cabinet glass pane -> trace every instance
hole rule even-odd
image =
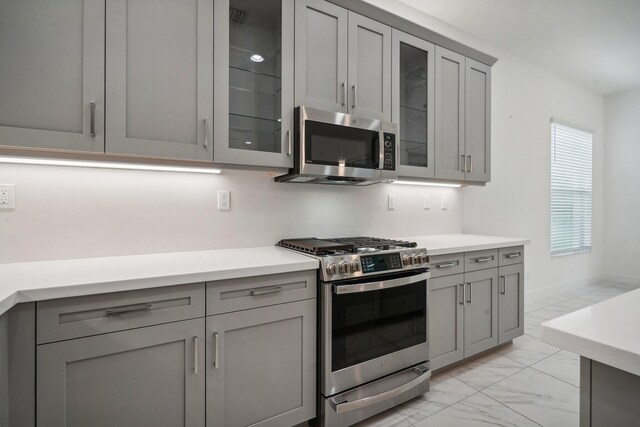
[[[277,153],[281,152],[281,27],[281,0],[263,0],[258,2],[249,0],[230,0],[229,92],[229,144],[231,148]]]
[[[428,53],[422,50],[401,42],[400,47],[400,161],[402,165],[428,167],[427,142],[427,101],[428,97],[427,78]]]

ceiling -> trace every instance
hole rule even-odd
[[[604,95],[640,88],[640,0],[400,0],[400,1],[496,46],[508,50],[593,90]]]

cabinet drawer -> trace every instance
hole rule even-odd
[[[452,254],[433,256],[430,257],[430,269],[431,277],[434,278],[448,275],[457,274],[464,272],[464,253],[458,253],[456,254]]]
[[[499,248],[499,265],[502,266],[516,264],[524,262],[524,246],[513,246],[515,247]]]
[[[205,313],[205,289],[202,283],[86,296],[37,302],[37,343],[39,344],[118,331],[199,317],[203,317]]]
[[[470,252],[465,253],[464,257],[465,271],[468,272],[478,270],[497,267],[498,265],[498,252],[497,248],[492,250],[486,250]]]
[[[206,287],[207,291],[207,315],[212,315],[248,309],[294,301],[312,298],[316,298],[316,270],[309,270],[300,272],[279,274],[227,280],[208,282]]]

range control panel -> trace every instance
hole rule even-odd
[[[321,264],[320,273],[323,281],[333,281],[379,274],[389,272],[403,271],[420,268],[429,268],[429,257],[424,249],[417,248],[407,249],[381,251],[363,254],[350,254],[325,256],[321,257]]]
[[[384,153],[383,170],[390,170],[394,171],[396,168],[396,147],[395,134],[389,133],[384,133]]]

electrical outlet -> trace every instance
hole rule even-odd
[[[0,209],[15,209],[15,184],[0,184]]]
[[[395,195],[391,194],[389,195],[388,196],[388,210],[394,210],[395,208]]]
[[[226,190],[224,191],[218,191],[218,210],[230,210],[230,192]]]
[[[423,198],[423,209],[425,210],[429,210],[430,208],[430,196],[426,195]]]
[[[447,198],[446,196],[442,196],[441,201],[441,209],[443,210],[447,210],[448,208]]]

